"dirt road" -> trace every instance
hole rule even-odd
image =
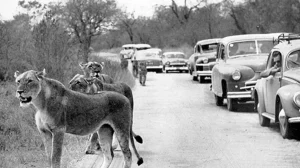
[[[248,104],[241,105],[237,112],[229,112],[226,108],[226,106],[220,107],[215,106],[213,95],[209,89],[209,84],[200,84],[192,80],[190,75],[185,73],[163,73],[159,74],[149,73],[145,87],[139,85],[133,90],[135,102],[133,130],[144,138],[144,143],[140,144],[136,143],[137,148],[144,160],[144,164],[139,168],[295,168],[300,166],[300,160],[299,139],[285,140],[280,136],[278,125],[273,123],[269,128],[259,126],[257,113],[252,112],[253,107]],[[80,168],[96,168],[100,167],[102,161],[101,156],[93,156],[84,159],[92,161],[91,166],[85,162],[82,162]],[[122,168],[122,156],[119,150],[110,168]],[[136,158],[133,153],[133,168],[137,168]]]
[[[280,136],[278,125],[274,124],[269,128],[259,126],[257,113],[252,112],[252,105],[240,105],[238,112],[229,112],[225,106],[221,107],[215,106],[213,95],[209,90],[209,84],[200,84],[192,80],[190,75],[181,73],[157,74],[153,73],[149,73],[145,88],[138,85],[134,91],[135,100],[134,121],[134,128],[135,132],[141,134],[144,139],[144,144],[136,145],[145,162],[140,168],[206,168],[258,168],[262,167],[267,168],[291,168],[300,166],[300,160],[299,139],[285,140]],[[134,155],[133,167],[137,167],[136,159]]]

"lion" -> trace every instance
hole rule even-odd
[[[15,80],[17,84],[16,95],[20,102],[20,107],[26,107],[33,105],[36,110],[35,118],[37,127],[44,141],[46,154],[52,168],[60,168],[64,135],[66,133],[82,136],[96,132],[100,136],[99,141],[103,154],[103,162],[101,168],[108,168],[111,163],[114,156],[112,150],[112,139],[113,133],[115,133],[119,143],[122,152],[124,156],[124,168],[131,168],[132,156],[129,144],[129,140],[138,159],[137,165],[143,164],[143,159],[136,150],[132,134],[132,114],[129,100],[121,94],[114,92],[106,91],[93,95],[89,95],[71,90],[67,88],[59,81],[45,77],[45,71],[38,71],[30,70],[23,73],[15,72]]]
[[[86,63],[83,63],[79,64],[84,73],[85,78],[97,78],[103,82],[106,83],[114,83],[114,80],[109,76],[105,74],[102,74],[102,72],[104,64],[103,61],[101,64],[97,62],[90,62]]]
[[[130,87],[127,84],[123,83],[118,83],[110,84],[104,83],[97,78],[93,78],[89,79],[85,78],[83,75],[77,74],[70,80],[69,84],[69,88],[72,90],[88,94],[95,94],[99,92],[100,91],[114,91],[124,95],[124,96],[128,98],[131,106],[132,111],[132,115],[133,117],[133,113],[134,101],[132,91]],[[98,148],[97,140],[98,136],[95,132],[90,138],[93,143],[89,146],[88,147],[86,151],[86,154],[93,154],[95,153],[93,149],[97,147]],[[136,141],[143,144],[143,140],[141,136],[137,135],[132,131],[132,134]]]

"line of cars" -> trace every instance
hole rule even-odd
[[[258,112],[258,119],[261,126],[269,126],[271,120],[279,124],[280,128],[280,132],[283,138],[292,138],[293,132],[299,128],[300,118],[300,36],[295,34],[287,33],[272,33],[268,34],[252,34],[229,36],[217,40],[217,46],[214,52],[215,56],[215,61],[210,62],[206,60],[206,64],[214,65],[210,68],[211,86],[211,90],[215,97],[215,103],[218,107],[224,105],[224,100],[226,100],[227,107],[229,111],[236,111],[238,106],[242,106],[242,102],[247,102],[254,103],[254,111]],[[194,79],[194,72],[196,72],[198,81],[201,73],[197,72],[197,65],[204,64],[200,60],[201,57],[205,57],[205,54],[198,54],[196,58],[189,58],[195,63],[190,67],[190,72]]]
[[[154,71],[158,73],[161,73],[165,71],[167,73],[171,71],[188,72],[188,61],[186,55],[182,52],[176,52],[178,51],[170,52],[164,52],[164,54],[160,48],[153,48],[148,44],[126,44],[122,46],[122,49],[120,53],[121,57],[127,59],[131,59],[133,63],[133,64],[137,64],[140,62],[146,62],[148,72],[149,71]]]

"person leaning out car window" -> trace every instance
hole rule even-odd
[[[262,72],[261,71],[261,76],[264,77],[266,77],[272,75],[276,75],[274,74],[281,71],[281,56],[280,52],[276,52],[276,50],[272,55],[272,59],[273,59],[272,63],[272,67],[267,69]]]

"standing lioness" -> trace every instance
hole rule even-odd
[[[97,132],[101,138],[99,140],[102,150],[104,159],[101,168],[108,168],[112,161],[113,155],[111,148],[113,131],[115,133],[124,156],[124,168],[131,168],[132,156],[129,146],[129,140],[138,159],[138,165],[142,164],[143,160],[139,155],[135,148],[132,133],[132,120],[130,103],[126,97],[116,92],[104,92],[94,95],[88,95],[67,89],[63,84],[56,80],[45,77],[45,71],[41,72],[30,70],[21,74],[17,71],[15,75],[17,86],[16,97],[19,98],[21,106],[25,107],[31,104],[35,107],[36,111],[35,117],[38,130],[41,134],[44,141],[46,153],[50,162],[52,168],[59,168],[61,159],[64,134],[68,133],[76,135],[88,135],[94,132]]]

